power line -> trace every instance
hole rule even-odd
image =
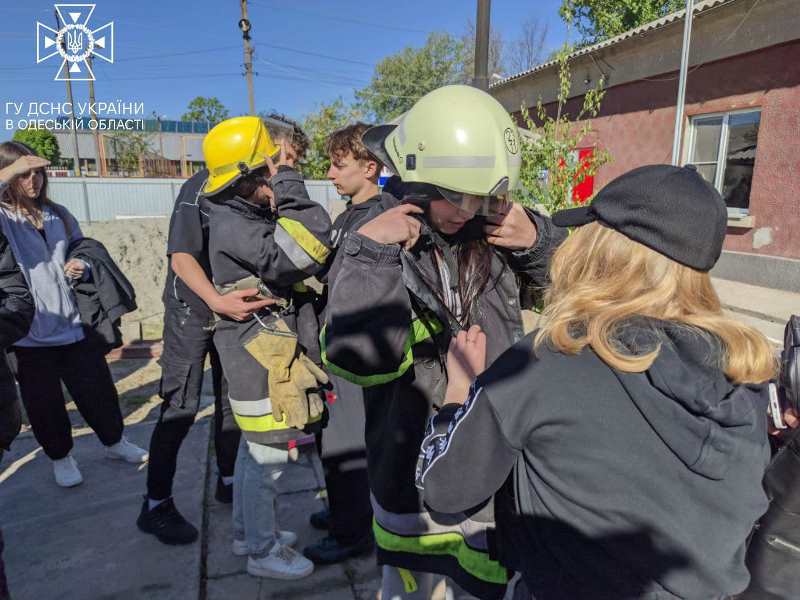
[[[258,57],[258,61],[269,66],[291,71],[298,72],[301,77],[304,72],[317,77],[305,77],[310,81],[320,81],[319,77],[328,77],[329,82],[332,75],[334,81],[343,81],[347,80],[351,83],[364,85],[369,83],[369,81],[352,77],[348,75],[336,75],[338,74],[311,68],[303,67],[279,63]]]
[[[189,50],[181,52],[156,54],[152,55],[128,57],[118,59],[114,62],[121,62],[137,60],[160,59],[171,57],[175,57],[208,53],[233,49],[238,49],[239,45],[234,45],[232,46],[226,46],[193,50]]]
[[[264,47],[282,50],[299,54],[332,60],[347,63],[361,65],[371,67],[375,67],[374,63],[372,63],[325,54],[302,50],[285,46],[265,43],[264,42],[256,44],[257,47]]]
[[[258,1],[250,0],[251,4],[271,10],[280,10],[289,11],[310,16],[321,19],[357,25],[362,27],[366,26],[375,28],[381,31],[390,30],[417,33],[425,34],[429,33],[428,31],[400,26],[349,18],[319,13],[313,11],[300,9],[281,5],[268,4]]]
[[[355,84],[367,85],[371,82],[364,80],[360,80],[352,78],[340,78],[343,82],[338,84],[338,80],[320,79],[319,76],[324,74],[313,70],[311,74],[317,74],[317,77],[311,77],[300,74],[296,76],[283,76],[284,79],[303,81],[307,81],[315,83],[329,84],[341,87],[349,87]],[[408,95],[394,94],[386,92],[380,92],[364,89],[359,93],[375,96],[391,97],[407,99],[418,99],[422,97],[421,95]],[[299,68],[289,65],[282,65],[259,57],[258,61],[271,66],[286,68]],[[266,77],[274,77],[281,78],[279,75],[269,75]],[[343,79],[349,79],[350,83],[345,83]],[[307,71],[312,71],[309,69],[303,69]]]
[[[172,57],[177,57],[215,52],[239,48],[239,46],[222,46],[222,47],[198,49],[172,53],[167,53],[139,56],[120,58],[115,59],[115,63],[138,60],[161,59]],[[25,66],[0,66],[0,71],[25,70],[32,68],[32,64]],[[168,68],[176,68],[173,66],[168,66]]]
[[[241,73],[217,73],[213,74],[203,73],[179,75],[136,77],[130,77],[114,78],[104,74],[104,79],[110,82],[140,81],[155,80],[189,79],[198,78],[238,77],[240,77]],[[21,79],[6,79],[3,81],[12,82],[40,82],[41,78],[25,78]]]

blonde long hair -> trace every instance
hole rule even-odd
[[[635,317],[646,317],[672,322],[719,338],[723,352],[719,366],[733,383],[760,383],[775,377],[777,363],[767,339],[760,333],[725,316],[709,275],[678,263],[599,223],[592,223],[577,229],[554,254],[550,267],[551,285],[545,296],[544,324],[535,338],[536,347],[545,342],[558,351],[574,355],[588,345],[611,368],[626,372],[642,372],[650,367],[659,353],[658,347],[642,354],[628,354],[613,342],[620,325]]]

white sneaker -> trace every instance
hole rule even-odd
[[[58,486],[66,488],[77,486],[83,482],[82,475],[76,462],[70,454],[66,458],[53,461],[53,467],[55,480]]]
[[[314,569],[314,564],[309,560],[290,547],[276,543],[270,551],[268,555],[260,559],[248,558],[247,571],[252,576],[288,580],[300,579],[310,575]]]
[[[237,556],[245,556],[249,555],[249,546],[245,540],[234,539],[231,548],[233,554]],[[290,531],[279,531],[277,542],[287,546],[293,546],[297,541],[297,534]]]
[[[131,443],[123,436],[119,442],[111,446],[106,447],[106,458],[117,460],[122,460],[129,463],[136,464],[145,463],[148,459],[148,452],[141,448]]]

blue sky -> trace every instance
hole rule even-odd
[[[474,19],[476,0],[249,0],[255,47],[255,93],[257,110],[276,110],[299,119],[323,102],[340,97],[351,101],[354,89],[368,83],[375,63],[406,46],[420,46],[431,30],[461,34],[468,18]],[[238,28],[239,0],[197,0],[190,2],[98,0],[90,25],[94,29],[111,20],[115,22],[116,60],[114,65],[95,60],[97,101],[144,102],[147,115],[153,112],[178,120],[194,96],[216,96],[236,115],[247,111],[246,83],[242,75],[242,40]],[[3,0],[0,15],[0,117],[5,121],[5,102],[34,102],[64,101],[65,83],[52,81],[58,67],[56,57],[36,66],[36,20],[54,27],[53,2],[40,0]],[[492,24],[508,41],[518,36],[522,21],[532,16],[549,25],[548,50],[561,45],[567,32],[557,13],[560,0],[493,0]],[[76,102],[88,100],[88,85],[83,82],[72,83]],[[0,141],[13,134],[1,124]]]

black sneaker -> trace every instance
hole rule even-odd
[[[179,513],[172,498],[162,502],[151,510],[148,509],[148,500],[145,496],[140,515],[137,520],[137,526],[141,531],[155,535],[160,542],[170,545],[179,545],[192,543],[198,539],[198,530]]]
[[[313,528],[320,530],[328,530],[330,527],[330,516],[331,518],[330,509],[326,508],[322,510],[311,514],[310,519],[310,523]]]
[[[231,504],[233,501],[233,484],[226,485],[223,481],[221,477],[218,477],[217,482],[215,496],[216,500],[221,503],[227,504]]]
[[[340,543],[332,536],[328,536],[315,545],[309,546],[303,550],[303,554],[310,560],[318,565],[327,565],[342,562],[350,558],[369,554],[373,551],[374,543],[372,535],[368,534],[361,539],[351,544],[345,545]]]

